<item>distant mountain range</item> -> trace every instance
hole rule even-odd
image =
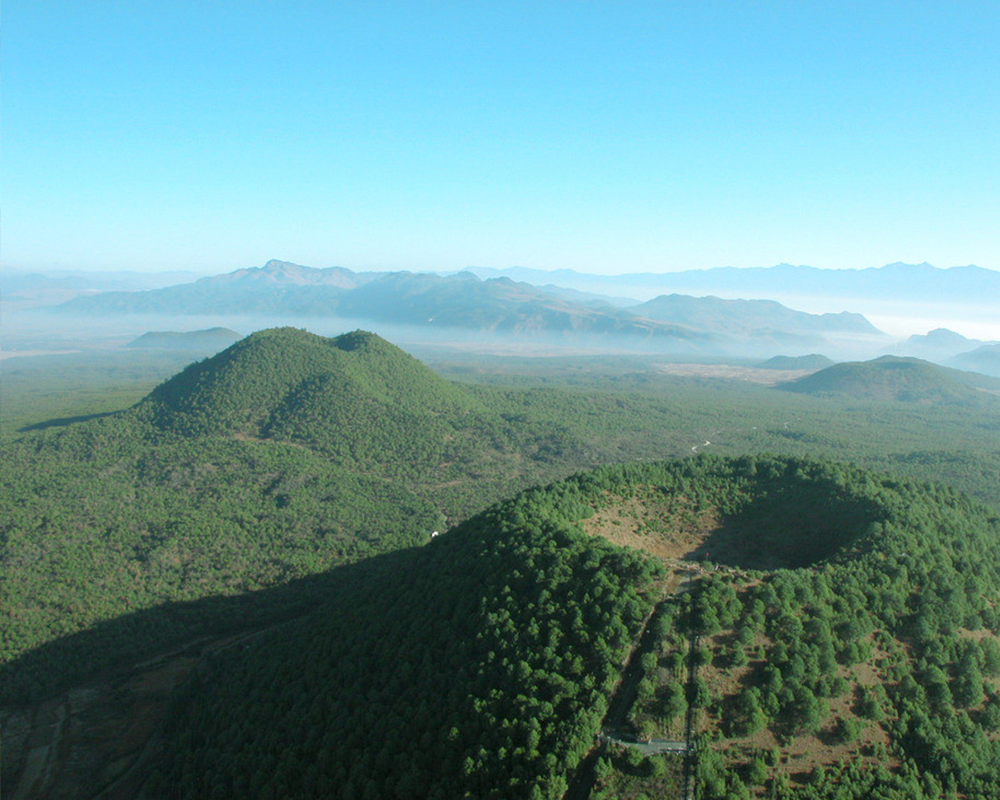
[[[271,260],[263,268],[251,268],[158,289],[139,291],[112,291],[76,297],[58,308],[70,312],[88,314],[218,314],[283,313],[297,315],[323,315],[329,313],[331,306],[344,291],[356,288],[365,280],[365,276],[338,268],[317,269]]]
[[[995,319],[993,305],[1000,294],[1000,272],[970,266],[939,269],[927,264],[895,264],[863,270],[827,270],[785,264],[768,268],[725,268],[657,274],[589,275],[569,270],[550,272],[520,268],[500,270],[476,268],[449,274],[398,272],[357,272],[341,267],[315,268],[273,259],[264,265],[184,283],[134,290],[135,281],[126,282],[123,292],[91,289],[55,306],[73,293],[66,283],[59,292],[32,294],[30,275],[5,280],[5,300],[28,307],[48,304],[49,310],[82,315],[199,315],[216,318],[211,323],[240,326],[226,317],[256,317],[259,326],[322,318],[338,321],[346,329],[359,326],[377,329],[396,339],[416,331],[435,331],[434,338],[463,341],[471,334],[491,340],[501,337],[558,346],[639,349],[677,356],[765,359],[779,354],[793,357],[820,352],[836,360],[864,359],[888,352],[996,374],[999,369],[989,351],[955,364],[950,360],[996,342],[969,339],[939,324],[960,319],[987,331]],[[904,318],[918,330],[936,329],[896,344],[875,325]],[[114,286],[113,273],[92,286]]]
[[[877,268],[836,270],[784,264],[771,267],[740,268],[728,267],[660,273],[632,273],[620,275],[587,274],[568,269],[549,271],[519,267],[502,269],[471,267],[464,270],[484,280],[503,278],[545,289],[546,293],[586,305],[599,301],[619,308],[666,294],[716,295],[725,298],[784,300],[795,297],[860,298],[898,302],[987,304],[1000,296],[1000,272],[969,265],[943,269],[927,264],[896,263]],[[22,299],[60,292],[130,293],[172,288],[167,297],[140,301],[148,307],[157,307],[186,298],[189,291],[208,293],[223,286],[239,285],[242,291],[255,284],[262,290],[280,289],[289,292],[297,287],[349,290],[392,273],[356,272],[338,267],[318,269],[272,259],[266,265],[193,281],[195,273],[180,271],[149,274],[134,272],[63,272],[46,275],[6,270],[3,288],[5,299]],[[322,299],[308,305],[312,307],[322,304]]]
[[[785,346],[807,352],[824,342],[828,336],[881,338],[882,334],[860,314],[807,314],[768,300],[726,300],[715,297],[663,296],[628,308],[572,290],[534,286],[505,277],[482,279],[468,271],[447,276],[424,273],[356,273],[340,268],[318,269],[272,260],[263,267],[247,269],[162,289],[137,292],[112,292],[78,297],[59,307],[63,312],[87,314],[283,314],[291,317],[318,316],[523,337],[551,336],[566,339],[622,337],[631,344],[694,352],[732,352],[751,343]]]
[[[771,267],[743,268],[726,267],[665,273],[635,273],[612,276],[584,274],[569,270],[550,272],[517,267],[503,270],[473,267],[468,270],[483,278],[504,277],[534,283],[554,283],[582,291],[644,297],[670,293],[717,294],[728,297],[753,298],[779,298],[799,296],[850,297],[927,302],[971,302],[1000,297],[1000,272],[973,266],[963,266],[943,269],[924,263],[914,265],[896,262],[879,268],[834,270],[784,264]]]

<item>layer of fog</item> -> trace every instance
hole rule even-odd
[[[764,360],[776,355],[804,355],[818,351],[836,360],[868,359],[892,350],[892,340],[886,337],[859,335],[822,339],[818,337],[788,337],[738,340],[711,336],[699,339],[616,337],[573,333],[506,335],[496,333],[433,327],[399,325],[364,319],[330,317],[295,317],[287,315],[128,315],[72,316],[39,309],[14,309],[3,308],[0,347],[3,358],[30,354],[121,349],[145,333],[153,331],[190,332],[224,326],[243,336],[259,329],[289,325],[324,336],[334,336],[356,329],[369,330],[412,352],[434,349],[459,353],[544,356],[630,353],[659,355],[674,361],[704,362]]]
[[[264,328],[288,325],[330,337],[359,328],[371,331],[423,358],[429,351],[532,356],[632,353],[657,354],[675,362],[758,362],[777,355],[790,356],[820,353],[834,360],[865,360],[885,354],[907,354],[906,339],[944,327],[971,340],[1000,341],[1000,323],[995,302],[972,302],[964,304],[903,303],[862,298],[812,297],[801,296],[776,298],[790,308],[811,313],[837,313],[845,310],[863,314],[884,336],[778,336],[737,339],[709,336],[699,341],[655,337],[645,339],[569,333],[512,335],[424,326],[407,326],[362,319],[329,316],[299,317],[288,315],[137,315],[71,316],[29,303],[0,299],[0,357],[7,358],[21,354],[94,350],[115,351],[150,331],[189,332],[224,326],[243,336]]]

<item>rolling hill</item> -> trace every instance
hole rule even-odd
[[[943,328],[937,328],[924,335],[913,335],[900,345],[902,355],[912,356],[940,363],[944,363],[948,359],[962,353],[968,352],[987,343],[981,341],[969,339],[953,331]]]
[[[352,416],[369,404],[383,411],[398,409],[424,417],[467,412],[478,404],[461,389],[443,380],[411,356],[376,335],[360,331],[329,339],[297,329],[287,328],[256,332],[214,357],[192,365],[155,389],[132,413],[164,431],[241,434],[258,437],[296,426],[299,416],[313,417],[322,412]],[[360,428],[360,418],[351,423]]]
[[[763,300],[727,300],[712,296],[702,297],[672,294],[664,295],[628,309],[632,312],[651,319],[684,325],[696,330],[709,330],[741,337],[770,338],[812,337],[820,338],[825,334],[882,335],[863,315],[844,312],[839,314],[809,314],[790,309],[775,301]]]
[[[552,458],[581,459],[572,436],[555,423],[502,413],[465,388],[442,379],[407,354],[374,335],[359,331],[329,340],[294,328],[257,332],[215,356],[188,366],[130,409],[6,441],[0,471],[3,616],[0,620],[0,668],[4,700],[23,700],[58,685],[67,676],[203,630],[245,624],[244,613],[161,619],[120,639],[98,640],[84,657],[48,653],[42,645],[89,630],[114,617],[171,602],[194,601],[214,595],[233,596],[321,572],[330,566],[427,541],[431,532],[565,466]],[[17,660],[31,651],[34,661]]]
[[[991,345],[984,345],[973,350],[956,356],[949,360],[948,365],[958,369],[974,371],[982,374],[1000,378],[1000,343]]]
[[[326,603],[311,615],[214,657],[186,692],[138,796],[296,797],[375,796],[559,798],[575,792],[602,798],[681,797],[682,774],[691,773],[698,797],[864,798],[901,796],[922,800],[953,792],[978,800],[996,796],[1000,691],[998,519],[958,494],[838,465],[797,459],[751,457],[609,467],[526,493],[473,518],[426,546],[343,568],[330,577]],[[694,575],[689,591],[678,591],[671,568]],[[657,754],[638,745],[649,740],[685,746]],[[630,646],[635,647],[623,683],[616,681]],[[727,566],[719,571],[706,561],[711,553]]]
[[[994,379],[972,373],[941,367],[919,359],[890,356],[883,356],[868,362],[848,362],[837,364],[782,386],[784,390],[813,395],[846,396],[864,400],[891,401],[930,405],[975,405],[998,402],[995,394],[1000,388],[1000,384]]]

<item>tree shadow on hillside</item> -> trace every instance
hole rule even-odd
[[[40,796],[125,798],[139,795],[148,775],[139,767],[164,727],[191,677],[210,659],[227,648],[252,646],[252,642],[326,605],[337,607],[346,594],[356,592],[360,581],[392,581],[401,561],[397,552],[261,591],[240,595],[166,604],[115,618],[43,645],[0,667],[0,702],[2,708],[4,796]]]
[[[69,417],[56,418],[18,428],[19,432],[26,432],[39,431],[57,427],[64,427],[73,424],[110,416],[120,412],[114,411]]]
[[[154,658],[168,651],[197,644],[197,640],[254,631],[301,617],[329,601],[343,589],[360,581],[387,580],[406,564],[412,548],[375,556],[357,563],[338,566],[326,572],[300,578],[278,586],[232,596],[214,596],[191,601],[167,603],[99,622],[86,629],[45,643],[0,666],[0,704],[9,709],[36,703],[110,672],[128,672],[141,660]]]

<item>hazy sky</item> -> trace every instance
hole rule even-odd
[[[856,269],[896,261],[1000,266],[1000,2],[462,2],[65,2],[5,0],[2,11],[2,264],[20,267],[232,270],[280,258],[319,267],[341,265],[356,269],[455,269],[467,266],[562,268],[611,273],[790,263]]]

